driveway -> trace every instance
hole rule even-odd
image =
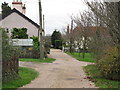
[[[51,58],[55,58],[56,60],[55,62],[47,64],[48,63],[44,63],[28,62],[20,62],[20,66],[25,67],[29,67],[34,69],[39,72],[39,76],[29,84],[26,85],[20,88],[96,88],[94,84],[95,83],[93,83],[87,79],[86,80],[86,76],[83,70],[83,66],[85,66],[91,63],[79,61],[73,58],[60,50],[54,49],[52,49],[51,52],[52,53],[48,56]]]

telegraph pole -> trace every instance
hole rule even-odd
[[[71,33],[73,30],[73,20],[71,20]]]
[[[71,18],[71,24],[70,37],[70,53],[72,53],[72,49],[73,39],[72,32],[73,34],[73,20]]]
[[[43,15],[43,30],[45,30],[45,15]]]
[[[44,55],[43,46],[44,48],[43,44],[42,31],[43,31],[42,28],[42,11],[41,0],[39,0],[39,24],[40,22],[39,33],[40,35],[39,36],[40,48],[40,59],[43,59],[44,57]]]

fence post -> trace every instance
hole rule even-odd
[[[2,89],[2,30],[0,28],[0,90]]]

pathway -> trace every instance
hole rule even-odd
[[[86,62],[78,61],[65,53],[59,50],[53,49],[52,48],[50,56],[49,57],[57,59],[54,63],[46,64],[48,63],[40,64],[42,63],[28,62],[20,62],[20,66],[29,67],[34,69],[40,73],[38,77],[29,84],[26,85],[21,88],[95,88],[95,86],[92,82],[87,79],[86,78],[85,80],[86,76],[83,70],[83,66],[85,66],[91,63]]]

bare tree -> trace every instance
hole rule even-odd
[[[74,18],[74,21],[77,24],[78,30],[79,31],[79,37],[80,39],[79,39],[80,41],[77,42],[82,43],[82,48],[83,49],[82,52],[83,52],[83,55],[82,56],[83,56],[83,58],[85,57],[85,53],[87,48],[87,44],[90,38],[89,37],[90,37],[90,31],[89,28],[93,24],[91,23],[91,19],[89,17],[90,16],[90,13],[86,11],[82,13],[80,13],[80,16],[79,17],[76,17]],[[80,37],[82,37],[80,38]],[[82,38],[82,39],[81,39]]]
[[[64,44],[67,44],[67,48],[69,48],[69,52],[72,53],[73,51],[74,45],[74,41],[75,35],[74,37],[73,33],[74,35],[73,30],[70,29],[69,24],[66,29],[64,36],[63,34]]]
[[[118,53],[120,53],[120,30],[119,26],[120,27],[119,23],[120,11],[120,2],[102,2],[99,0],[93,0],[92,2],[88,2],[88,0],[85,1],[85,2],[88,7],[89,7],[91,12],[93,13],[96,18],[94,18],[98,21],[96,21],[97,25],[98,29],[97,27],[96,34],[97,40],[101,41],[103,45],[104,46],[100,46],[102,47],[110,45],[112,46],[113,45],[117,45],[118,49]],[[103,36],[100,36],[103,34],[100,34],[100,30],[101,31],[99,27],[104,27],[106,28],[106,32],[110,33],[109,34],[109,38],[110,38],[108,41],[107,37]],[[99,45],[99,42],[96,43]],[[111,43],[110,41],[111,39]],[[97,2],[98,1],[100,2]],[[102,39],[103,38],[105,39]]]
[[[119,27],[118,23],[119,9],[119,3],[117,2],[103,2],[105,3],[101,2],[86,2],[86,6],[87,4],[88,6],[92,12],[96,15],[99,21],[98,23],[103,25],[108,28],[106,29],[110,32],[109,33],[111,36],[115,44],[116,44],[120,43],[120,36],[119,38],[120,34],[120,31],[118,27]]]

